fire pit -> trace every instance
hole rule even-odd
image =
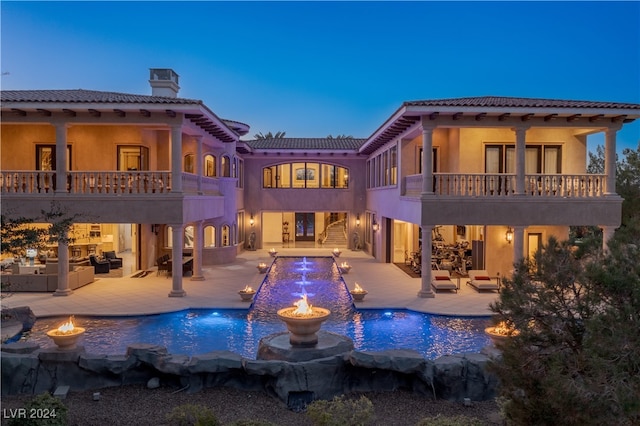
[[[504,342],[511,337],[519,334],[519,331],[508,325],[503,321],[494,326],[485,328],[485,332],[491,339],[495,346],[497,343],[498,345]]]
[[[342,262],[338,267],[339,271],[343,274],[348,274],[352,266],[350,265],[345,261],[346,262]]]
[[[333,248],[335,249],[332,252],[333,256],[337,257],[336,258],[340,256],[341,255],[341,251],[337,248]]]
[[[240,296],[242,301],[251,301],[256,292],[253,288],[247,285],[244,289],[239,291],[238,293]]]
[[[269,251],[269,255],[272,257],[276,257],[277,253],[277,251],[273,248],[272,247]]]
[[[79,327],[75,327],[73,323],[73,317],[70,317],[69,321],[63,324],[56,329],[50,330],[47,332],[47,336],[51,338],[57,346],[59,350],[71,350],[76,349],[78,340],[85,332],[85,328]]]
[[[327,319],[331,312],[327,309],[316,307],[312,308],[307,301],[307,295],[303,294],[300,300],[294,303],[294,306],[278,310],[277,315],[280,319],[284,321],[289,331],[290,344],[293,346],[304,347],[315,346],[318,341],[318,337],[316,333],[320,330],[321,324]]]
[[[369,293],[365,290],[356,282],[353,290],[350,290],[350,293],[355,301],[363,301],[364,297]]]
[[[266,273],[268,269],[268,267],[264,262],[260,262],[257,266],[257,268],[259,271],[259,273]]]

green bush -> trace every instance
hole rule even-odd
[[[474,417],[468,417],[463,415],[453,416],[446,416],[436,415],[438,416],[424,418],[415,426],[483,426],[484,422]]]
[[[5,410],[4,415],[8,414],[11,418],[8,423],[9,426],[66,426],[68,423],[67,419],[68,409],[59,398],[54,397],[48,393],[44,393],[35,397],[25,404],[24,411],[18,411],[14,414]]]
[[[167,416],[168,423],[172,426],[218,426],[221,424],[211,410],[204,406],[191,404],[184,404],[174,408]]]
[[[374,417],[373,405],[369,399],[362,395],[359,399],[348,399],[343,395],[330,401],[320,400],[315,401],[308,405],[307,410],[307,415],[314,425],[319,426],[361,426],[369,424],[373,421]]]

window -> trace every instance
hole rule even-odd
[[[189,173],[194,173],[195,166],[194,168],[195,156],[192,154],[187,154],[184,156],[183,167],[184,172]]]
[[[557,145],[527,145],[525,151],[525,174],[538,174],[542,173],[549,174],[561,173],[561,147]],[[485,146],[485,173],[503,173],[516,174],[515,160],[516,154],[514,145],[498,145],[492,144]]]
[[[244,187],[244,161],[241,159],[237,159],[238,167],[237,174],[238,174],[237,178],[238,178],[236,185],[237,187],[242,188]]]
[[[36,170],[48,171],[52,171],[56,170],[56,145],[36,145]],[[67,164],[68,170],[71,170],[71,147],[69,144],[67,147]]]
[[[349,173],[347,168],[323,163],[301,162],[274,165],[263,168],[263,188],[337,188],[344,189],[349,187]]]
[[[117,166],[119,171],[130,171],[149,170],[149,166],[148,162],[149,156],[149,151],[147,147],[139,146],[134,146],[120,145],[117,147],[118,153],[118,164]]]
[[[238,212],[237,215],[237,236],[236,241],[238,242],[245,241],[245,229],[244,212]]]
[[[392,185],[397,185],[397,146],[393,146],[390,150],[390,179],[389,184]]]
[[[222,164],[221,163],[222,169],[222,176],[226,177],[230,177],[231,175],[231,169],[230,160],[228,156],[227,155],[223,155],[221,160]]]
[[[194,248],[194,226],[188,226],[184,228],[183,237],[183,248]],[[166,236],[165,234],[166,242],[166,247],[173,248],[173,231],[172,227],[168,226],[164,229],[166,229]]]
[[[213,226],[209,225],[204,227],[204,247],[216,247],[216,228]]]
[[[212,155],[209,154],[204,156],[204,175],[208,177],[215,177],[216,175],[216,157]]]
[[[222,227],[222,244],[220,244],[224,247],[230,245],[230,228],[227,224]]]

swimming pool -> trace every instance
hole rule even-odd
[[[353,340],[355,349],[361,351],[379,351],[391,349],[414,349],[430,360],[446,354],[476,352],[492,342],[483,332],[489,321],[488,317],[458,317],[431,315],[405,310],[357,309],[332,257],[277,257],[258,290],[250,309],[194,309],[164,314],[129,317],[76,317],[76,325],[87,328],[82,344],[89,353],[124,354],[128,345],[135,343],[147,343],[165,346],[171,354],[195,355],[217,350],[228,350],[255,360],[260,339],[269,335],[286,331],[286,326],[276,315],[277,310],[290,306],[303,295],[307,295],[311,304],[331,310],[330,318],[321,326],[324,330],[348,336]],[[29,339],[43,346],[52,345],[45,333],[69,318],[38,318]]]

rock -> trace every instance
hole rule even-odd
[[[406,374],[410,374],[423,371],[426,366],[426,360],[423,355],[416,351],[410,350],[386,350],[388,351],[370,352],[363,352],[353,351],[348,356],[348,360],[353,366],[367,368],[384,369]]]
[[[19,335],[23,332],[23,323],[17,320],[13,319],[6,319],[2,320],[1,329],[0,328],[1,336],[1,341],[4,342],[13,338]]]
[[[149,344],[139,343],[130,345],[127,348],[126,356],[130,356],[135,358],[141,362],[152,365],[155,365],[159,363],[161,359],[168,356],[168,353],[166,348],[162,346]]]
[[[21,354],[28,354],[33,353],[40,349],[40,347],[38,344],[28,341],[20,341],[6,344],[2,344],[1,349],[2,352]]]
[[[158,377],[154,377],[148,380],[146,385],[148,389],[155,389],[160,387],[160,380]]]
[[[2,314],[3,320],[2,325],[3,329],[5,325],[4,323],[5,319],[12,319],[17,321],[21,323],[23,327],[23,331],[29,331],[33,326],[37,318],[31,309],[27,306],[23,306],[19,307],[9,308],[2,310]]]
[[[119,355],[106,355],[86,354],[82,354],[79,359],[79,364],[80,368],[93,372],[101,374],[112,374],[119,375],[134,367],[137,361],[134,357]]]
[[[467,361],[462,356],[452,355],[448,355],[439,358],[434,361],[434,386],[437,397],[452,401],[461,400],[464,396],[466,389],[466,365]]]
[[[225,372],[237,369],[242,369],[242,357],[235,353],[228,351],[212,351],[207,353],[193,356],[187,366],[190,373],[214,373]]]
[[[160,372],[181,376],[189,373],[189,367],[190,357],[186,355],[171,355],[159,359],[157,363],[152,365]]]

